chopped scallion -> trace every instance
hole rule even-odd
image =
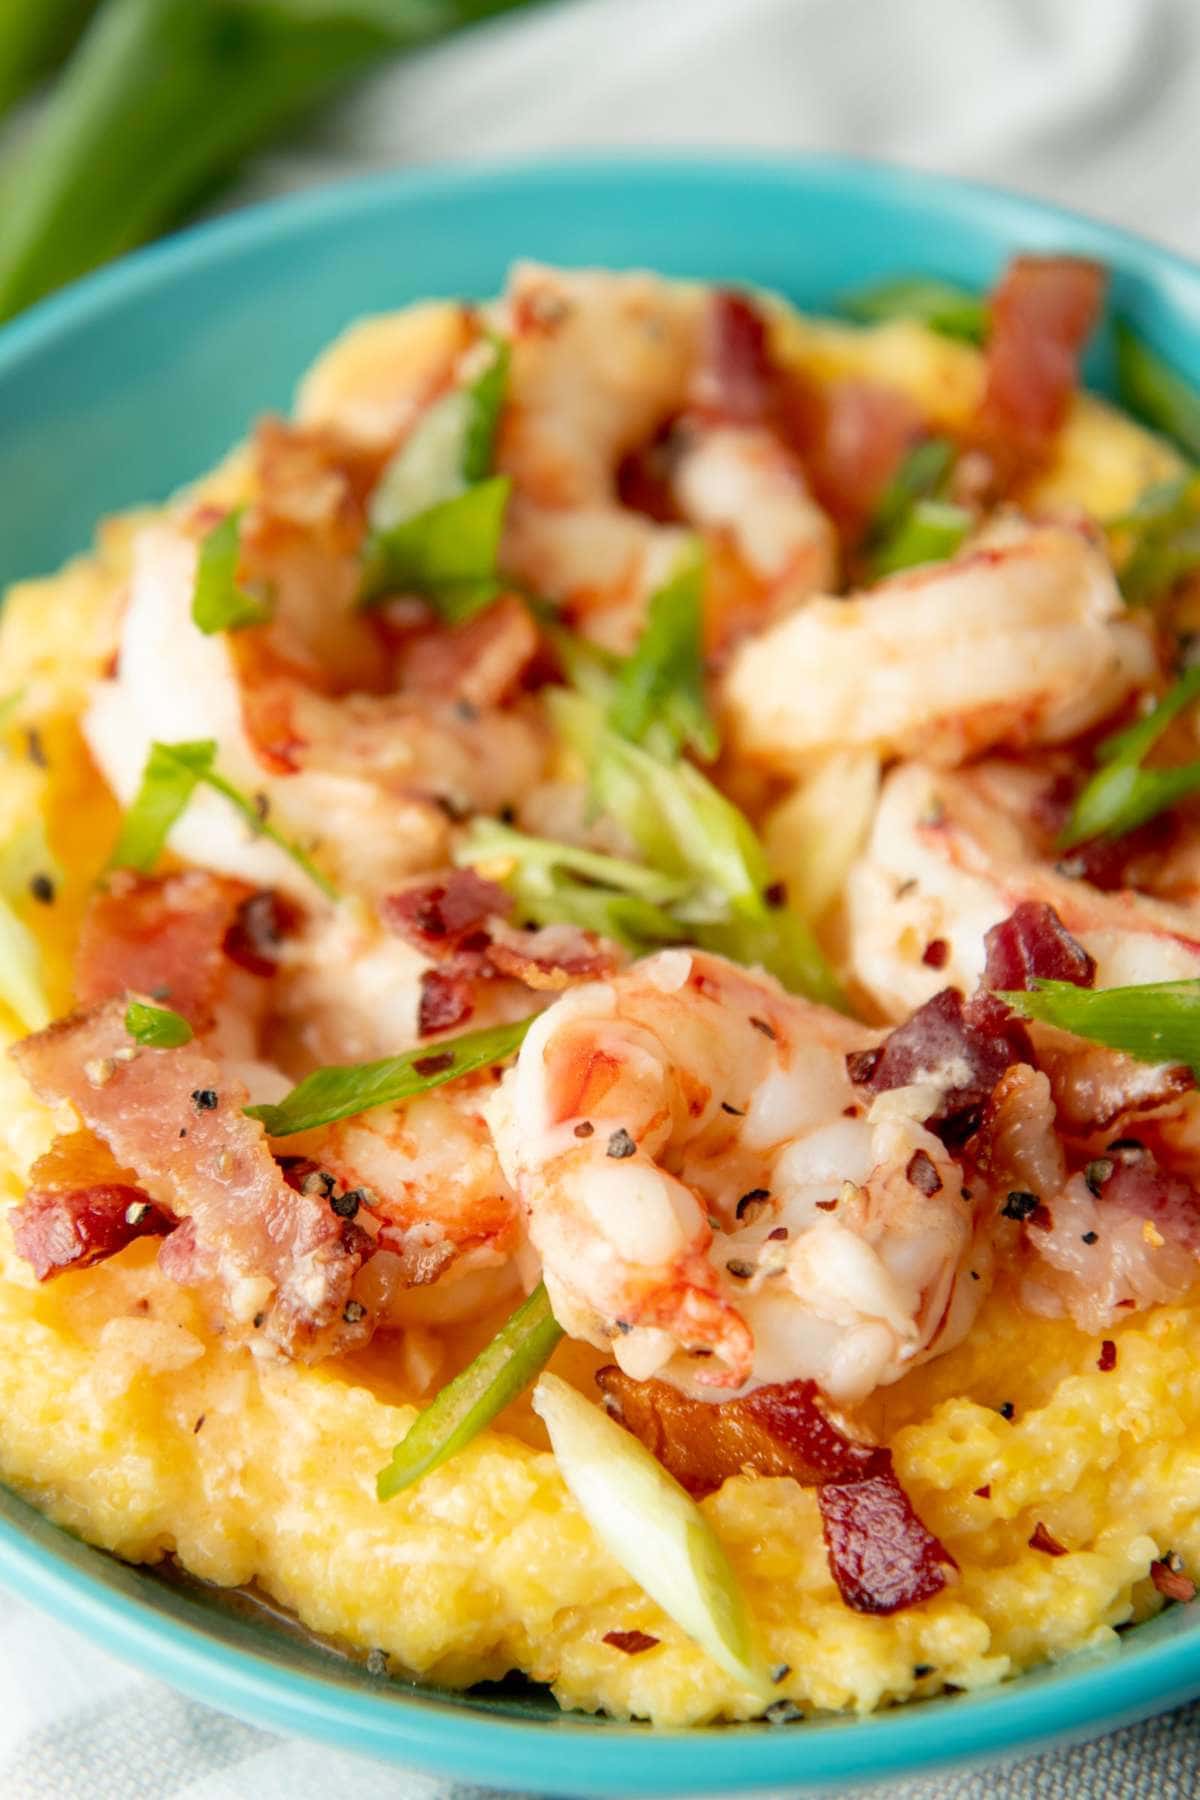
[[[1130,411],[1174,441],[1192,458],[1200,459],[1200,393],[1144,342],[1127,322],[1118,319],[1114,326],[1118,398]]]
[[[843,297],[839,309],[843,315],[858,323],[877,324],[899,319],[912,319],[943,335],[973,344],[981,344],[987,335],[988,310],[986,301],[967,290],[950,283],[923,277],[906,278],[901,277],[868,286]]]
[[[618,669],[609,715],[610,727],[621,736],[637,743],[644,743],[662,757],[671,757],[687,746],[708,761],[718,750],[717,730],[705,698],[702,647],[704,557],[698,545],[683,560],[670,579],[649,598],[645,621],[635,652]]]
[[[1038,980],[1033,991],[1002,992],[999,997],[1023,1017],[1041,1021],[1149,1063],[1184,1064],[1200,1079],[1200,980],[1181,980],[1091,991],[1063,981]]]
[[[127,1007],[124,1024],[127,1033],[143,1046],[159,1048],[174,1048],[187,1044],[193,1037],[192,1027],[184,1017],[171,1009],[133,1000]]]
[[[1200,762],[1196,761],[1173,767],[1145,769],[1141,766],[1146,755],[1174,719],[1200,696],[1200,666],[1182,676],[1147,717],[1104,741],[1097,750],[1098,769],[1078,795],[1058,843],[1066,850],[1100,835],[1119,836],[1137,827],[1200,789]]]
[[[241,510],[229,513],[206,534],[199,546],[192,604],[192,620],[204,634],[236,630],[263,623],[272,616],[269,603],[238,583]]]
[[[378,1473],[377,1492],[379,1500],[387,1501],[462,1450],[541,1372],[563,1334],[552,1313],[545,1285],[540,1283],[484,1349],[432,1401],[393,1450],[391,1462]]]
[[[909,568],[946,560],[957,552],[974,524],[974,516],[966,509],[940,500],[922,499],[914,503],[905,519],[888,541],[880,545],[872,560],[873,572],[880,577],[897,573]]]
[[[395,1056],[368,1063],[320,1068],[305,1078],[280,1103],[249,1106],[246,1113],[262,1122],[272,1137],[283,1137],[410,1098],[492,1064],[503,1062],[517,1051],[532,1022],[530,1018],[423,1045]]]
[[[508,477],[498,476],[478,483],[387,529],[373,532],[368,543],[364,576],[363,602],[368,605],[390,592],[415,592],[428,598],[449,623],[463,623],[492,602],[500,592],[497,565],[500,538],[511,485]]]

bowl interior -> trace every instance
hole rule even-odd
[[[297,377],[320,348],[353,318],[433,294],[484,296],[498,290],[513,254],[566,263],[624,265],[772,287],[804,306],[829,307],[845,289],[892,274],[925,272],[984,287],[1013,248],[1067,249],[1097,256],[1113,267],[1113,308],[1200,385],[1200,272],[1154,247],[1091,222],[1001,193],[858,163],[608,159],[480,172],[440,171],[357,184],[254,210],[142,254],[47,303],[0,335],[0,490],[6,497],[0,583],[48,571],[87,543],[95,520],[118,507],[160,498],[219,458],[257,412],[287,407]],[[1101,1657],[1079,1657],[984,1694],[943,1698],[863,1721],[816,1721],[786,1730],[754,1725],[676,1734],[561,1713],[540,1692],[516,1682],[462,1696],[382,1679],[219,1593],[125,1566],[56,1529],[15,1496],[0,1488],[0,1579],[120,1653],[207,1701],[260,1723],[491,1784],[562,1793],[712,1792],[759,1787],[793,1791],[990,1754],[1104,1729],[1200,1692],[1200,1633],[1189,1609],[1175,1607]],[[1108,386],[1112,345],[1102,333],[1088,371],[1095,386]]]

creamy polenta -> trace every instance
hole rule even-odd
[[[602,1545],[553,1458],[526,1394],[463,1449],[385,1504],[375,1478],[423,1406],[491,1337],[541,1268],[566,1333],[550,1364],[594,1398],[594,1372],[606,1361],[638,1377],[674,1380],[698,1405],[796,1376],[818,1381],[850,1434],[886,1448],[917,1518],[948,1554],[940,1590],[916,1604],[855,1611],[839,1590],[823,1539],[817,1488],[787,1476],[735,1472],[698,1502],[726,1552],[745,1600],[774,1705],[865,1711],[946,1687],[981,1688],[1053,1657],[1113,1645],[1119,1628],[1186,1594],[1188,1570],[1200,1568],[1200,1366],[1194,1352],[1196,1304],[1183,1277],[1105,1312],[1063,1251],[1050,1276],[1036,1257],[1035,1203],[1055,1214],[1054,1232],[1066,1231],[1050,1193],[999,1190],[1000,1235],[980,1251],[991,1224],[946,1253],[968,1293],[961,1329],[905,1321],[884,1347],[856,1350],[853,1367],[825,1336],[844,1334],[849,1301],[823,1315],[818,1360],[792,1368],[771,1348],[774,1327],[732,1256],[710,1297],[725,1310],[699,1346],[664,1303],[640,1319],[632,1303],[608,1302],[612,1255],[589,1287],[580,1272],[592,1249],[565,1251],[548,1221],[559,1192],[521,1113],[522,1061],[469,1116],[476,1150],[491,1155],[488,1131],[499,1144],[504,1180],[532,1216],[527,1234],[516,1214],[450,1244],[431,1277],[402,1279],[379,1331],[311,1355],[307,1341],[256,1342],[272,1279],[244,1306],[220,1293],[203,1267],[193,1281],[159,1265],[160,1234],[39,1278],[9,1227],[55,1138],[78,1129],[78,1104],[36,1097],[11,1058],[0,1061],[0,1174],[11,1206],[0,1219],[0,1476],[72,1532],[136,1563],[171,1558],[224,1587],[253,1583],[312,1629],[361,1654],[383,1650],[393,1672],[459,1687],[519,1670],[549,1685],[562,1705],[679,1725],[761,1715],[767,1703],[699,1649]],[[968,781],[998,744],[1027,773],[1031,766],[1061,773],[1104,720],[1127,721],[1130,694],[1156,691],[1159,665],[1135,645],[1128,680],[1106,690],[1091,714],[1076,692],[1053,703],[1080,716],[1042,739],[1003,725],[947,735],[940,719],[918,718],[889,743],[858,726],[851,706],[798,720],[782,754],[762,752],[739,684],[740,661],[804,618],[805,596],[760,602],[761,570],[782,525],[770,505],[742,543],[734,488],[712,505],[705,492],[694,505],[712,523],[711,578],[720,612],[741,622],[713,662],[724,787],[751,815],[768,845],[774,873],[805,894],[813,938],[873,1044],[947,982],[969,992],[983,965],[981,944],[998,919],[1039,888],[1005,842],[1004,906],[990,913],[978,885],[960,894],[929,881],[915,899],[879,886],[889,866],[879,822],[900,791],[895,778],[940,744],[930,766]],[[276,474],[259,446],[240,451],[163,513],[108,522],[89,553],[59,574],[14,588],[0,624],[0,670],[15,698],[2,727],[0,838],[11,847],[9,900],[35,951],[46,1016],[5,1019],[6,1046],[78,1000],[79,944],[124,814],[133,802],[147,730],[131,759],[101,724],[95,696],[102,683],[128,704],[131,659],[124,633],[139,534],[164,528],[191,542],[224,516],[250,518]],[[502,816],[543,840],[585,829],[564,795],[584,774],[577,746],[544,747],[534,686],[513,701],[528,738],[510,748],[542,795],[537,813],[491,788],[416,814],[407,791],[391,790],[390,813],[363,809],[361,832],[392,819],[406,857],[384,857],[373,841],[358,860],[352,821],[336,843],[288,814],[286,787],[297,776],[277,750],[262,788],[285,835],[302,835],[340,891],[356,927],[327,935],[295,983],[272,1048],[240,1042],[212,1053],[251,1071],[239,1075],[254,1100],[273,1106],[313,1066],[366,1061],[415,1042],[413,1002],[378,1024],[370,1012],[393,977],[364,917],[379,895],[452,861],[464,816]],[[269,454],[304,458],[316,442],[335,469],[310,470],[272,515],[279,593],[309,579],[297,546],[311,529],[341,580],[363,466],[378,479],[398,443],[445,388],[476,327],[458,307],[428,307],[356,327],[306,378],[293,437]],[[775,302],[760,302],[774,363],[821,389],[853,381],[903,395],[927,432],[969,442],[987,381],[984,353],[907,321],[863,329],[798,317]],[[1023,516],[1104,521],[1124,513],[1183,466],[1164,442],[1084,393],[1022,483],[1009,483]],[[542,512],[561,522],[578,498],[546,447],[517,453],[549,403],[514,343],[516,419],[501,426],[498,465],[512,476],[511,555],[561,604],[565,542],[535,543]],[[283,852],[247,832],[170,838],[166,868],[203,867],[304,908],[313,898]],[[627,655],[629,611],[642,601],[606,548],[564,616],[608,655]],[[1187,1170],[1184,1082],[1113,1103],[1109,1138],[1138,1139],[1142,1108],[1160,1156]],[[1188,949],[1145,971],[1110,943],[1121,933],[1110,914],[1065,921],[1104,986],[1189,977]],[[925,1204],[970,1207],[961,1140],[946,1148],[910,1118],[904,1160]],[[336,1175],[365,1219],[387,1173],[346,1135],[327,1145],[306,1134],[271,1139],[277,1160],[296,1151]],[[307,632],[308,677],[328,651],[327,673],[313,680],[321,708],[378,685],[366,638],[328,649],[319,626]],[[615,464],[663,422],[653,408],[629,428],[602,416],[606,393],[573,421]],[[568,284],[536,292],[499,319],[553,332],[557,307],[584,304]],[[520,1012],[549,1003],[546,1021],[592,990],[534,972]],[[1155,943],[1170,937],[1190,900],[1185,875],[1149,899]],[[1097,1209],[1113,1171],[1094,1120],[1076,1127]],[[489,976],[472,1023],[514,1017],[511,962]],[[717,1232],[723,1253],[774,1183],[747,1175],[736,1218]],[[611,1136],[602,1175],[649,1161],[639,1132]],[[835,590],[836,533],[823,518],[812,593]],[[222,738],[183,694],[177,739]],[[360,1273],[340,1317],[357,1323],[378,1302]],[[439,644],[428,632],[414,692],[440,680]],[[1001,595],[996,625],[979,625],[972,653],[986,660],[1006,629]],[[376,957],[342,1032],[355,956]],[[638,855],[620,831],[585,840],[599,855]],[[726,1332],[731,1310],[751,1322],[749,1362]],[[622,994],[640,963],[587,973]],[[319,774],[333,783],[359,778],[330,747]],[[415,958],[416,973],[433,966],[445,979],[422,992],[446,1000],[448,976],[436,957]],[[389,629],[402,636],[415,602],[393,600]],[[849,1210],[842,1173],[817,1204]],[[503,853],[475,862],[482,876],[506,879]],[[153,1172],[132,1164],[155,1204],[168,1205]],[[341,817],[360,802],[347,788],[326,790]],[[664,950],[654,976],[663,994],[677,978]],[[970,529],[985,529],[989,500],[945,503],[977,510]],[[735,1371],[725,1385],[701,1385],[723,1357]],[[888,913],[890,937],[863,921],[876,903]],[[579,1102],[590,1136],[604,1097]],[[486,715],[494,696],[460,696],[463,707]],[[1007,1152],[972,1152],[988,1176]],[[883,1121],[887,1091],[857,1110]],[[117,1164],[133,1163],[125,1138],[110,1140]],[[910,1095],[929,1071],[891,1084]],[[346,730],[371,730],[364,705]],[[320,484],[341,481],[331,512]],[[980,716],[998,715],[997,696],[982,698]],[[605,372],[616,388],[641,372]],[[1043,701],[1016,698],[1023,718]]]

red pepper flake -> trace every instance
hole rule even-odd
[[[943,1185],[935,1164],[925,1149],[918,1149],[911,1156],[906,1167],[906,1179],[909,1184],[927,1197],[931,1197],[939,1192]]]
[[[940,938],[934,938],[926,946],[922,956],[922,962],[927,966],[935,970],[943,969],[948,961],[949,947],[947,940]]]
[[[573,1135],[579,1139],[586,1139],[591,1137],[594,1133],[594,1125],[589,1120],[581,1120],[574,1128]]]
[[[987,1483],[974,1490],[974,1496],[986,1500],[991,1498],[991,1484]]]
[[[1179,1558],[1172,1557],[1152,1562],[1149,1571],[1150,1578],[1154,1586],[1166,1599],[1186,1604],[1194,1600],[1197,1592],[1197,1583],[1179,1568],[1172,1566]]]
[[[1053,1557],[1057,1557],[1067,1554],[1066,1547],[1057,1541],[1049,1532],[1043,1523],[1039,1521],[1033,1533],[1028,1541],[1031,1547]]]
[[[657,1646],[661,1640],[652,1635],[637,1629],[610,1631],[604,1635],[603,1641],[630,1656],[637,1656]]]
[[[1117,1365],[1117,1348],[1114,1340],[1102,1340],[1100,1351],[1097,1361],[1097,1368],[1102,1372],[1110,1372]]]
[[[413,1066],[417,1073],[426,1077],[443,1072],[453,1066],[454,1057],[452,1052],[445,1052],[438,1054],[432,1054],[417,1060]]]

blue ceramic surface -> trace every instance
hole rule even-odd
[[[287,407],[294,381],[315,352],[354,316],[432,294],[486,295],[500,287],[510,257],[650,266],[669,273],[770,285],[805,306],[823,306],[860,282],[919,270],[982,287],[1014,248],[1066,249],[1096,255],[1114,268],[1113,306],[1200,385],[1200,271],[1146,243],[1067,213],[990,190],[848,161],[608,159],[483,171],[445,170],[345,186],[267,206],[182,236],[82,283],[0,333],[0,582],[45,571],[87,543],[93,521],[112,508],[163,496],[217,458],[259,410]],[[463,1696],[386,1681],[237,1610],[219,1595],[176,1587],[79,1544],[0,1488],[0,1580],[113,1651],[201,1699],[259,1724],[496,1786],[576,1795],[803,1791],[1024,1750],[1102,1731],[1200,1693],[1200,1618],[1181,1607],[1123,1638],[1116,1653],[1073,1660],[979,1695],[944,1698],[871,1718],[671,1733],[559,1713],[538,1694],[516,1687]],[[1089,372],[1103,386],[1109,350],[1102,337]]]

